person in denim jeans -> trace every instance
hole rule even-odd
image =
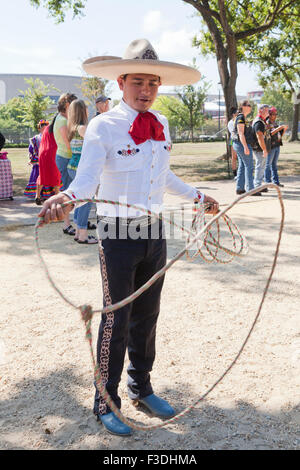
[[[254,184],[256,188],[262,185],[263,181],[266,163],[266,159],[269,151],[271,147],[271,140],[270,131],[268,126],[266,120],[269,115],[269,106],[265,104],[260,104],[258,107],[258,115],[254,120],[252,124],[254,135],[254,143],[253,148],[255,163],[255,169]],[[268,188],[264,188],[261,192],[268,192]]]
[[[238,165],[237,177],[236,192],[239,195],[251,190],[254,189],[253,174],[253,156],[251,144],[252,142],[252,128],[250,124],[245,118],[251,113],[251,104],[246,100],[239,105],[238,114],[235,120],[233,131],[232,130],[233,147],[237,154],[239,164]],[[253,196],[260,196],[261,192],[257,192]]]
[[[77,169],[81,155],[84,135],[87,127],[88,119],[87,108],[83,100],[75,99],[70,105],[68,113],[68,127],[67,125],[68,132],[67,134],[70,145],[72,156],[68,164],[67,169],[71,182],[75,178]],[[76,225],[76,230],[74,240],[81,244],[94,244],[98,242],[97,238],[87,234],[88,224],[88,218],[92,205],[91,201],[75,209],[74,214],[74,222]]]
[[[69,93],[64,93],[59,98],[57,107],[58,113],[54,125],[53,131],[55,140],[57,145],[56,164],[61,176],[62,186],[61,191],[66,190],[71,182],[67,169],[67,166],[72,155],[69,142],[67,136],[67,127],[68,109],[71,102],[77,98],[76,95]],[[64,220],[63,231],[64,233],[72,236],[75,235],[75,230],[72,226],[68,214]]]
[[[267,121],[270,127],[271,131],[271,149],[268,154],[265,168],[264,179],[266,183],[272,182],[278,186],[283,187],[284,185],[279,182],[277,167],[277,162],[279,157],[280,151],[280,146],[282,146],[282,137],[289,126],[284,125],[280,126],[279,127],[276,121],[277,114],[277,110],[274,106],[269,109],[269,117]]]

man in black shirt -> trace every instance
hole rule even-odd
[[[262,185],[266,163],[266,159],[268,154],[269,149],[270,135],[269,129],[267,125],[266,120],[269,114],[269,106],[265,104],[258,105],[258,116],[254,120],[252,124],[254,136],[253,150],[255,162],[254,186],[257,187]],[[262,192],[267,192],[268,190],[266,187]]]

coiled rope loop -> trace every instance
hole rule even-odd
[[[79,199],[65,203],[62,207],[75,202],[89,202],[104,203],[129,207],[145,212],[149,216],[156,217],[173,224],[188,233],[186,247],[182,250],[161,269],[150,278],[144,285],[131,295],[121,301],[98,310],[93,310],[90,305],[77,306],[66,297],[53,281],[43,257],[39,246],[38,231],[43,224],[40,218],[35,225],[35,237],[37,253],[48,279],[52,286],[64,301],[80,312],[86,331],[86,338],[89,343],[94,372],[95,382],[100,394],[111,409],[121,421],[136,430],[146,431],[161,428],[181,418],[198,405],[200,401],[206,398],[223,379],[234,366],[245,347],[259,318],[261,311],[274,271],[277,261],[284,223],[284,208],[281,191],[277,185],[268,183],[241,195],[211,219],[208,223],[204,222],[205,205],[200,204],[192,221],[191,230],[187,230],[167,218],[140,207],[119,202],[93,199]],[[103,383],[99,366],[95,359],[93,348],[91,325],[93,315],[98,312],[102,314],[114,311],[123,307],[134,300],[146,290],[160,277],[179,259],[185,254],[192,260],[198,254],[207,262],[230,262],[234,256],[241,256],[247,247],[245,240],[238,228],[226,214],[229,210],[246,197],[260,191],[265,188],[272,188],[276,189],[281,209],[281,219],[275,253],[270,273],[266,283],[257,313],[247,335],[234,359],[222,374],[204,394],[182,411],[172,418],[155,425],[141,425],[123,415],[112,400]],[[220,245],[220,234],[219,221],[220,217],[224,220],[232,237],[233,243],[233,251]],[[230,255],[230,260],[223,261],[217,256],[220,250]],[[188,251],[197,243],[197,253],[191,257]],[[217,228],[217,239],[212,233],[210,229],[215,223]],[[210,258],[203,254],[202,246],[205,246]],[[237,250],[237,238],[241,247]],[[200,223],[203,228],[198,229]],[[199,242],[202,236],[202,244]],[[214,253],[210,247],[214,247]]]

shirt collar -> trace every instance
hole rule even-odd
[[[126,103],[123,98],[122,98],[120,102],[120,108],[130,115],[130,117],[134,120],[136,118],[139,113],[139,112],[135,110]]]

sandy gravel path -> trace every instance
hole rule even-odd
[[[300,449],[300,386],[299,375],[300,353],[299,301],[300,283],[300,220],[299,215],[300,187],[296,180],[285,186],[283,193],[286,212],[286,221],[277,268],[257,326],[240,360],[223,382],[194,410],[178,422],[156,431],[136,432],[129,439],[108,435],[95,421],[91,411],[94,393],[91,362],[83,325],[78,312],[66,305],[51,288],[39,264],[35,251],[33,227],[29,226],[0,230],[1,265],[0,270],[1,295],[0,350],[0,449],[265,449]],[[248,199],[231,211],[230,215],[247,237],[251,248],[248,255],[227,265],[204,263],[200,258],[192,263],[183,258],[168,272],[163,291],[157,341],[157,357],[152,375],[155,392],[168,399],[178,410],[184,409],[206,391],[230,363],[245,337],[257,311],[265,283],[271,267],[279,225],[279,206],[274,189],[262,198]],[[62,233],[60,223],[40,230],[41,247],[55,280],[64,284],[64,293],[78,304],[89,302],[98,309],[102,296],[96,246],[81,246]],[[124,415],[148,424],[160,422],[137,410],[128,401],[126,391],[126,371],[120,389]],[[220,202],[228,202],[232,182],[223,194],[222,184],[207,183],[212,194],[217,194]],[[183,246],[183,240],[170,240],[168,244],[168,258],[173,257]],[[93,335],[97,334],[99,314],[93,320]]]

